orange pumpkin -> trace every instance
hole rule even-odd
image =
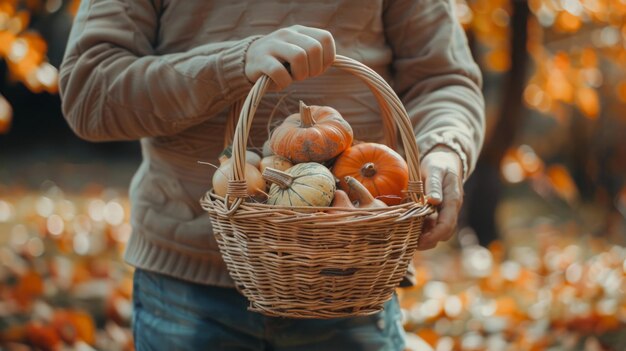
[[[351,145],[353,138],[353,130],[337,110],[327,106],[307,106],[300,100],[300,112],[288,116],[272,133],[269,140],[271,150],[276,154],[287,158],[294,163],[315,162],[322,163],[335,157]]]
[[[353,146],[344,151],[336,160],[333,167],[333,174],[340,180],[339,187],[350,195],[350,188],[344,177],[349,176],[353,177],[365,186],[370,193],[376,198],[381,200],[388,205],[396,205],[400,203],[404,197],[403,191],[407,188],[408,182],[408,166],[406,162],[397,152],[385,145],[374,143],[362,143]]]

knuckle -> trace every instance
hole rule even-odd
[[[276,64],[268,64],[269,67],[268,67],[266,72],[269,76],[273,78],[279,75],[284,68],[282,65]]]
[[[277,37],[281,38],[285,38],[293,34],[294,31],[293,31],[290,26],[289,28],[283,28],[279,29],[274,32]]]
[[[308,51],[310,55],[318,55],[322,53],[323,51],[323,49],[322,44],[317,41],[316,41],[312,43],[311,43],[308,48],[307,51]]]
[[[308,57],[307,52],[305,49],[298,47],[297,46],[294,50],[294,54],[293,57],[296,61],[301,62],[302,62],[306,61],[307,57]]]
[[[325,44],[331,44],[334,40],[332,35],[330,32],[326,30],[320,29],[320,40]]]

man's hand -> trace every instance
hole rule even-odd
[[[458,215],[462,205],[463,197],[462,165],[459,155],[446,146],[437,146],[424,157],[421,163],[421,169],[425,178],[425,190],[431,204],[438,207],[437,213],[426,218],[423,232],[419,240],[419,250],[425,250],[434,248],[439,241],[446,241],[451,238],[457,225]]]
[[[290,85],[293,80],[299,81],[322,74],[334,62],[336,51],[335,42],[330,32],[320,29],[298,25],[281,28],[253,42],[250,46],[246,54],[245,74],[250,81],[254,82],[263,74],[267,75],[274,83],[274,89],[281,90]],[[289,63],[289,71],[284,65]]]

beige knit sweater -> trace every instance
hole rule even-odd
[[[126,260],[132,265],[194,282],[224,286],[233,285],[218,251],[209,220],[198,201],[211,186],[212,168],[198,164],[199,160],[215,163],[224,143],[226,115],[233,102],[244,97],[252,86],[243,72],[245,53],[252,39],[281,27],[297,24],[328,29],[336,39],[337,53],[354,58],[371,67],[389,81],[402,99],[414,122],[418,144],[423,155],[439,143],[449,145],[463,158],[465,177],[472,171],[485,132],[480,73],[469,52],[464,34],[455,20],[450,0],[322,0],[295,1],[189,0],[83,0],[73,26],[61,71],[60,87],[64,114],[70,126],[81,137],[91,141],[141,140],[143,161],[132,181],[130,192],[133,233],[127,247]],[[284,91],[267,95],[255,118],[251,143],[260,146],[265,138],[268,115],[280,97],[286,97],[280,105],[278,118],[296,110],[297,101],[301,99],[310,104],[326,104],[339,110],[353,126],[356,139],[378,141],[382,137],[377,103],[361,82],[345,73],[331,69],[320,77],[294,84]]]

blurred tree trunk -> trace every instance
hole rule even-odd
[[[503,185],[500,175],[500,163],[507,149],[512,146],[520,128],[524,111],[522,99],[528,63],[527,50],[527,24],[530,12],[527,2],[523,0],[513,0],[513,13],[511,19],[511,68],[503,85],[504,94],[500,106],[498,116],[489,139],[485,140],[482,152],[473,175],[468,180],[465,187],[466,193],[465,203],[461,216],[460,227],[469,226],[476,232],[481,245],[486,245],[498,238],[498,234],[495,221],[495,212],[502,193]]]
[[[511,36],[511,68],[506,82],[505,91],[500,109],[499,118],[495,125],[493,134],[490,140],[486,140],[481,159],[494,165],[498,165],[507,149],[513,144],[517,132],[521,125],[523,114],[523,109],[522,98],[525,85],[527,62],[528,58],[527,53],[527,23],[530,12],[526,0],[513,0],[513,14],[511,20],[512,35]]]

